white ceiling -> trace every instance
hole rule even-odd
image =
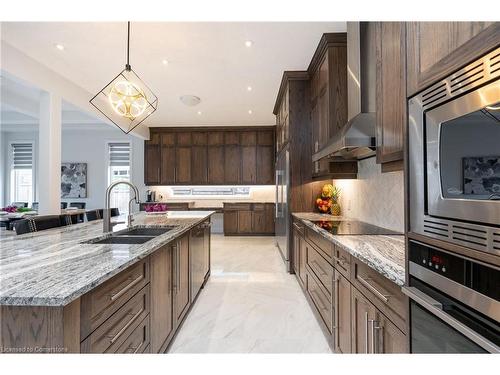
[[[40,89],[13,77],[3,71],[0,81],[0,131],[23,131],[38,129]],[[109,130],[111,128],[102,126],[102,122],[90,114],[86,113],[68,102],[63,100],[62,105],[62,124],[66,130],[72,126],[78,126],[97,125],[101,125],[97,129]]]
[[[273,125],[275,121],[272,112],[283,70],[305,70],[323,33],[345,31],[345,22],[317,23],[296,22],[292,23],[166,23],[131,23],[131,66],[159,97],[159,109],[145,122],[149,126],[206,125]],[[126,45],[126,23],[17,23],[2,23],[2,39],[93,94],[97,92],[124,68]],[[188,94],[199,96],[202,101],[197,107],[188,107],[180,102],[179,97]],[[64,52],[55,48],[56,42],[65,46]],[[253,46],[249,48],[245,46],[245,40],[253,40]],[[165,59],[170,62],[166,66],[161,63]],[[252,86],[252,91],[247,91],[247,86]]]

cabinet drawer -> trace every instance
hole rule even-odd
[[[331,299],[332,292],[333,272],[333,266],[327,262],[319,252],[315,248],[311,246],[307,246],[307,263],[311,270],[325,288]]]
[[[250,211],[252,210],[251,205],[250,203],[225,203],[224,206],[224,210]]]
[[[305,234],[305,229],[304,224],[297,220],[294,220],[293,222],[293,226],[294,230],[296,230],[303,238]]]
[[[332,307],[331,298],[327,296],[320,286],[320,282],[310,273],[308,271],[307,276],[307,289],[308,293],[327,328],[328,332],[332,333]]]
[[[81,306],[81,337],[85,338],[101,324],[107,319],[127,301],[149,282],[149,258],[147,258],[129,267],[103,284],[82,297]]]
[[[150,335],[150,319],[149,314],[134,330],[127,338],[118,349],[116,353],[134,354],[141,353],[146,353],[149,351]]]
[[[307,228],[306,229],[306,240],[313,245],[315,245],[317,249],[321,252],[332,265],[334,260],[332,259],[333,251],[334,246],[332,242],[322,237],[322,236]]]
[[[253,210],[256,211],[261,211],[265,210],[265,204],[261,203],[257,203],[253,204]]]
[[[357,259],[352,258],[351,271],[351,281],[356,288],[360,291],[382,312],[393,321],[395,325],[404,332],[406,332],[407,303],[408,304],[407,298],[402,292],[400,287]]]
[[[350,254],[345,250],[338,246],[334,245],[334,263],[336,270],[348,279],[350,278],[351,258]]]
[[[126,303],[107,320],[101,325],[86,339],[82,342],[81,347],[82,353],[111,353],[117,351],[124,342],[141,323],[149,313],[150,297],[149,284],[141,290]]]

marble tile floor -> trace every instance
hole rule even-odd
[[[225,237],[221,235],[212,235],[211,259],[212,275],[182,326],[170,349],[170,353],[331,353],[326,340],[294,276],[286,273],[284,264],[275,245],[273,237]]]

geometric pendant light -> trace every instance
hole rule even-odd
[[[90,100],[91,104],[112,122],[120,128],[125,134],[129,133],[140,124],[156,110],[158,105],[158,98],[151,90],[139,77],[132,69],[129,62],[130,42],[130,22],[128,22],[127,33],[127,61],[124,70],[120,73]]]

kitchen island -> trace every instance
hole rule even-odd
[[[177,211],[164,214],[148,215],[144,213],[135,214],[132,229],[147,228],[164,228],[169,230],[140,244],[95,243],[112,235],[102,233],[102,220],[29,234],[0,239],[0,352],[164,352],[210,274],[210,217],[213,211]],[[115,227],[115,233],[127,228],[118,223]]]

